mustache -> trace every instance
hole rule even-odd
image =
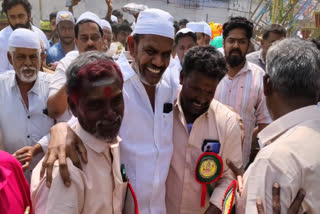
[[[242,53],[240,49],[233,49],[228,53],[232,54],[234,52],[238,52],[241,56]]]
[[[29,72],[30,70],[34,72],[37,70],[35,67],[31,66],[24,66],[19,70],[22,72],[24,72],[28,70]]]
[[[89,46],[91,47],[88,47],[84,50],[87,51],[93,51],[97,50],[97,48],[93,46]]]

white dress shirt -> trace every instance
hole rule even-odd
[[[144,87],[135,71],[131,67],[125,59],[118,61],[118,63],[125,79],[123,93],[125,105],[125,110],[121,128],[120,129],[120,136],[122,140],[120,151],[121,151],[121,157],[127,168],[127,173],[135,191],[137,196],[139,207],[139,213],[144,214],[161,214],[166,213],[165,198],[165,185],[173,150],[172,136],[173,122],[173,103],[176,97],[177,89],[171,86],[171,82],[164,78],[160,82],[156,87],[155,106],[154,112]],[[164,103],[170,103],[172,106],[170,113],[164,113]]]
[[[14,69],[13,68],[9,61],[7,57],[8,47],[8,40],[10,36],[13,31],[10,25],[0,31],[0,73],[3,72],[10,70]],[[32,30],[37,33],[43,42],[44,44],[45,49],[48,49],[50,46],[45,34],[38,28],[34,26],[32,26]]]
[[[49,86],[51,74],[40,72],[39,73],[34,85],[28,93],[28,97],[29,107],[27,108],[23,100],[16,80],[14,71],[9,71],[4,73],[0,74],[0,126],[3,136],[3,142],[4,150],[12,154],[23,147],[28,146],[32,146],[39,141],[42,137],[48,133],[50,129],[54,124],[54,120],[42,112],[47,108],[47,102],[49,90]]]

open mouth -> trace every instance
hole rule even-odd
[[[161,69],[159,69],[147,68],[151,73],[158,74],[161,72]]]

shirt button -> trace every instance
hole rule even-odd
[[[28,120],[29,119],[32,117],[28,116]]]
[[[27,138],[30,138],[30,135],[28,135]]]

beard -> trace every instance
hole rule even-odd
[[[31,29],[31,25],[30,22],[25,23],[27,24],[16,24],[14,27],[11,23],[10,25],[13,30],[20,28]]]
[[[226,57],[226,60],[230,67],[236,67],[243,63],[246,59],[243,55],[240,49],[233,49],[233,51],[232,49]],[[232,55],[233,52],[237,52],[240,54],[238,55]]]
[[[103,126],[108,126],[110,125],[110,121],[105,119],[97,121],[96,124],[95,130],[93,133],[93,134],[96,138],[106,142],[109,143],[113,143],[115,140],[117,138],[121,123],[122,119],[123,118],[119,115],[113,122],[111,122],[112,124],[117,123],[119,124],[119,128],[116,132],[112,133],[104,133],[102,136],[101,132],[97,131],[100,129],[103,129]]]
[[[24,66],[18,70],[20,71],[16,73],[18,77],[22,82],[26,82],[29,83],[34,82],[37,78],[38,72],[36,68],[31,66],[27,67],[28,66]]]

